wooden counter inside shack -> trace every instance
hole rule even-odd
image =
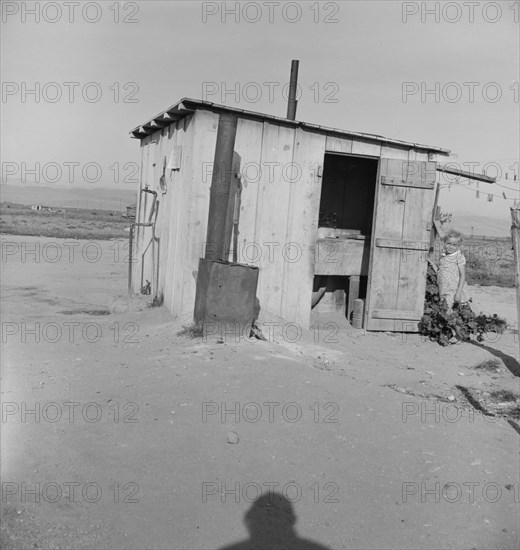
[[[335,236],[333,232],[327,231],[323,231],[324,228],[319,228],[316,243],[314,258],[314,275],[345,276],[368,276],[368,272],[370,245],[370,238],[364,235],[353,233],[347,233],[340,230]]]

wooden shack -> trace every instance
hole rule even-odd
[[[137,199],[137,223],[131,233],[134,245],[130,290],[137,293],[149,280],[153,295],[161,298],[174,316],[193,315],[198,265],[206,247],[211,181],[219,117],[230,114],[238,118],[234,150],[234,202],[239,204],[238,216],[229,210],[238,230],[235,236],[235,255],[229,250],[229,259],[259,267],[257,296],[261,315],[309,327],[312,297],[319,276],[344,277],[350,301],[360,293],[365,300],[364,325],[367,330],[415,331],[423,312],[426,264],[437,184],[436,177],[437,160],[450,154],[445,149],[366,134],[335,129],[191,99],[182,100],[130,132],[141,144],[141,181]]]

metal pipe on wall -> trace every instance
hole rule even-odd
[[[210,260],[222,261],[227,259],[224,247],[226,228],[226,221],[233,166],[233,156],[238,118],[230,113],[222,113],[219,117],[212,178],[210,190],[210,198],[208,222],[205,255],[205,259]]]
[[[132,292],[132,270],[133,250],[134,232],[134,228],[139,227],[153,227],[153,234],[155,230],[154,223],[152,219],[155,210],[157,198],[157,192],[148,188],[148,184],[140,191],[140,195],[143,193],[148,193],[153,195],[153,200],[152,205],[147,223],[143,223],[135,222],[131,224],[129,232],[129,252],[128,275],[128,290],[131,295]],[[152,267],[155,271],[155,265],[152,259]],[[145,204],[144,212],[146,213],[146,202]],[[155,239],[154,234],[151,238]],[[141,195],[139,198],[141,204]]]
[[[296,115],[297,103],[297,86],[298,76],[299,60],[292,60],[291,64],[290,83],[288,100],[287,115],[287,119],[291,120],[295,120]]]
[[[129,232],[129,249],[128,272],[128,290],[129,294],[132,294],[132,275],[133,253],[133,232],[135,227],[151,227],[155,224],[150,222],[148,223],[136,223],[131,224]]]
[[[155,210],[157,198],[157,192],[153,190],[151,190],[146,186],[142,191],[142,192],[147,193],[149,193],[153,195],[153,200],[152,205],[150,211],[148,222],[151,222]]]

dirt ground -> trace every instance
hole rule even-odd
[[[72,259],[63,253],[59,261],[49,261],[53,256],[26,252],[60,240],[7,235],[4,240],[14,244],[2,256],[3,309],[2,338],[2,548],[215,549],[242,542],[233,548],[433,548],[515,549],[519,547],[519,426],[514,414],[493,414],[484,405],[493,391],[518,392],[518,331],[489,336],[483,344],[469,343],[443,348],[416,335],[365,333],[320,317],[313,330],[300,332],[293,326],[262,326],[267,341],[240,338],[232,333],[193,338],[176,335],[190,319],[172,319],[165,308],[144,308],[142,300],[113,299],[125,293],[127,267],[121,243],[99,241],[85,253],[86,241],[79,241]],[[516,320],[514,288],[472,287],[483,312],[503,314],[514,328]],[[260,509],[257,496],[279,494],[269,507]],[[487,368],[474,368],[487,360]]]

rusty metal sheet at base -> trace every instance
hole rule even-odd
[[[200,259],[197,280],[194,316],[195,323],[221,322],[251,325],[258,315],[258,309],[256,305],[256,295],[259,271],[257,267],[228,262]]]

